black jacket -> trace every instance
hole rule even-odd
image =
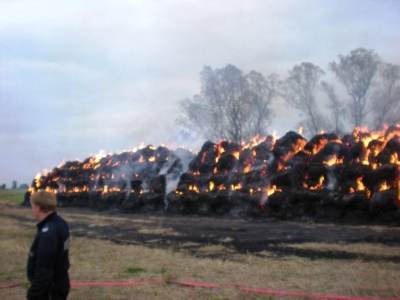
[[[55,212],[49,215],[37,225],[37,233],[30,250],[27,268],[27,275],[31,285],[26,296],[29,300],[38,299],[64,299],[67,297],[70,285],[68,276],[69,262],[69,231],[68,224]]]

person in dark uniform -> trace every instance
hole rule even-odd
[[[65,220],[59,216],[55,210],[57,202],[55,194],[43,191],[32,193],[30,202],[33,214],[37,221],[37,233],[30,249],[27,267],[27,275],[31,284],[27,292],[27,299],[31,300],[52,299],[66,299],[69,293],[70,285],[68,272],[69,266],[69,227]]]
[[[30,206],[30,201],[31,191],[29,190],[27,190],[24,195],[24,201],[22,205],[27,207]]]

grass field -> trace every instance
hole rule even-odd
[[[346,243],[314,242],[295,243],[283,245],[291,251],[279,256],[271,247],[259,252],[239,253],[227,243],[201,245],[194,251],[188,251],[184,244],[177,247],[166,247],[150,246],[139,243],[122,243],[113,235],[115,242],[92,232],[99,228],[105,228],[114,224],[124,226],[130,225],[142,235],[153,234],[155,229],[150,230],[145,224],[150,224],[151,220],[146,218],[139,224],[140,215],[114,216],[104,213],[90,213],[66,209],[59,212],[72,224],[71,262],[70,277],[77,280],[111,280],[142,279],[157,278],[162,284],[137,287],[82,287],[71,290],[70,299],[247,299],[276,299],[271,297],[252,296],[234,289],[214,289],[188,288],[174,285],[173,281],[182,279],[211,282],[221,284],[239,284],[256,287],[295,290],[313,293],[332,293],[344,295],[371,296],[400,296],[400,244],[396,243],[361,242],[350,244]],[[19,282],[24,286],[11,289],[0,289],[0,299],[23,299],[26,291],[25,264],[29,247],[35,232],[35,224],[29,208],[23,208],[18,205],[18,194],[6,194],[0,195],[0,283]],[[165,234],[165,240],[172,234],[178,234],[160,223],[156,234]],[[370,231],[385,234],[396,229],[380,227],[373,227]],[[86,232],[81,232],[81,227],[74,226],[78,221],[88,225]],[[307,253],[325,253],[311,257],[302,254]],[[336,255],[325,255],[333,252]],[[366,230],[365,226],[359,229]]]
[[[24,199],[24,196],[25,190],[0,190],[0,201],[5,202],[17,203],[22,203]]]

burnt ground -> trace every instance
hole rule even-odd
[[[124,214],[117,211],[106,211],[100,212],[87,209],[63,208],[58,211],[69,221],[72,236],[108,240],[121,244],[135,244],[142,245],[152,248],[161,248],[172,249],[176,251],[186,251],[195,256],[228,259],[234,259],[236,254],[250,254],[260,256],[269,256],[278,257],[296,256],[311,259],[319,259],[332,258],[344,260],[358,259],[368,261],[385,261],[400,262],[400,254],[392,256],[352,252],[323,248],[319,249],[300,248],[296,246],[306,243],[337,244],[344,244],[348,245],[362,243],[400,246],[400,227],[373,225],[324,224],[308,221],[285,221],[269,219],[246,219],[229,217],[211,217],[167,215],[162,213],[154,214]],[[17,205],[0,203],[0,217],[7,217],[15,219],[23,226],[27,228],[32,228],[34,221],[29,208],[23,208]],[[223,250],[205,253],[200,249],[205,246],[220,246]]]

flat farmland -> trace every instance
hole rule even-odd
[[[70,279],[85,281],[156,280],[158,284],[148,284],[137,287],[80,287],[71,289],[70,299],[270,299],[275,297],[249,294],[231,287],[237,285],[313,293],[320,293],[356,296],[400,297],[400,227],[372,225],[321,224],[310,222],[293,222],[259,219],[221,218],[156,214],[122,214],[116,211],[99,212],[87,209],[63,208],[58,211],[69,222],[72,236]],[[25,276],[25,266],[28,249],[35,232],[35,223],[29,208],[24,208],[12,197],[0,195],[0,229],[2,240],[0,244],[0,284],[20,282],[20,287],[0,290],[0,296],[4,299],[20,299],[24,297],[27,284]],[[226,287],[215,289],[181,287],[174,283],[183,280],[214,283]]]

